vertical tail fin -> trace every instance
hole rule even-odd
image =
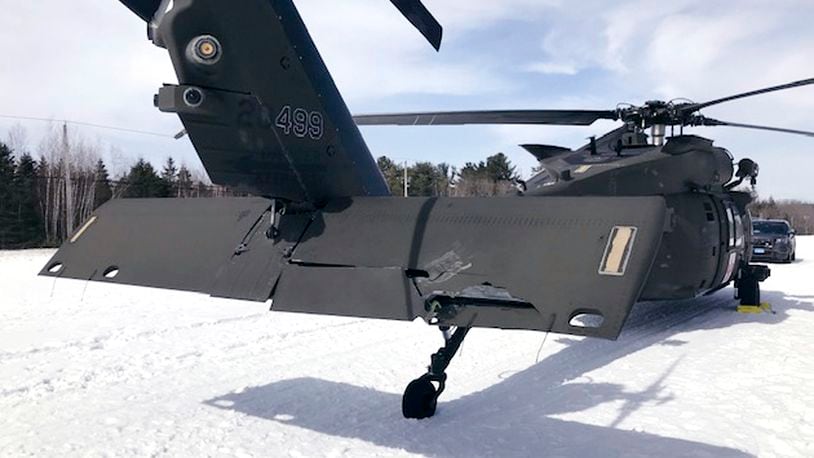
[[[264,196],[319,203],[335,197],[388,195],[387,186],[295,7],[291,0],[242,0],[236,3],[213,0],[176,0],[162,2],[154,14],[150,29],[153,42],[169,50],[180,85],[163,87],[156,98],[158,109],[179,115],[212,181]],[[130,5],[126,5],[144,13],[145,5]]]

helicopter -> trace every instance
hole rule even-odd
[[[256,197],[205,199],[114,199],[101,207],[69,237],[40,272],[45,276],[199,292],[218,297],[270,303],[271,310],[410,321],[420,318],[442,330],[445,345],[432,355],[427,372],[408,384],[401,401],[405,418],[433,417],[447,380],[446,369],[472,328],[524,329],[616,340],[635,302],[689,298],[712,293],[733,283],[741,304],[760,304],[760,283],[771,274],[766,266],[751,263],[750,193],[734,189],[745,181],[755,184],[759,170],[757,163],[744,158],[735,165],[731,154],[708,139],[682,133],[689,126],[731,126],[814,136],[812,132],[727,122],[700,115],[700,109],[737,99],[814,84],[814,78],[700,103],[650,101],[640,106],[620,106],[613,110],[527,110],[351,115],[292,0],[119,0],[146,22],[148,39],[168,51],[180,83],[161,86],[152,103],[161,111],[178,115],[212,181]],[[541,162],[541,172],[520,185],[517,195],[504,197],[414,198],[392,197],[357,125],[526,124],[585,126],[601,119],[619,121],[621,126],[576,150],[538,143],[523,146]],[[444,29],[419,0],[390,0],[437,51]]]

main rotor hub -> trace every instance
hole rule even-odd
[[[618,119],[637,129],[654,128],[658,126],[663,131],[664,127],[680,125],[681,126],[691,125],[699,115],[692,114],[696,111],[693,103],[684,103],[676,104],[672,102],[667,102],[659,100],[646,101],[642,106],[632,106],[618,109]]]

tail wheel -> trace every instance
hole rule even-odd
[[[432,417],[435,413],[437,404],[438,392],[436,388],[430,380],[426,377],[422,377],[414,380],[407,386],[402,399],[402,410],[404,418],[422,419]]]

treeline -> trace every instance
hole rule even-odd
[[[798,234],[803,235],[809,235],[814,234],[814,204],[793,200],[783,200],[777,201],[771,198],[764,200],[757,200],[751,204],[750,211],[753,216],[765,219],[783,219],[789,221]]]
[[[0,249],[57,246],[101,205],[113,198],[152,198],[171,197],[188,198],[233,196],[237,194],[225,187],[208,184],[202,174],[192,171],[169,157],[161,169],[157,170],[142,158],[112,177],[105,162],[100,158],[100,146],[75,135],[70,138],[65,127],[60,131],[52,131],[40,144],[35,158],[27,149],[21,130],[10,132],[9,141],[0,145]],[[459,168],[446,163],[419,162],[407,164],[382,156],[376,161],[394,195],[423,196],[497,196],[515,192],[520,177],[515,168],[503,153],[498,153],[478,162],[470,162]],[[755,201],[750,208],[753,215],[763,218],[777,218],[789,220],[800,234],[814,234],[814,205],[796,201],[777,201],[770,199]]]
[[[430,162],[418,162],[411,165],[396,162],[385,156],[379,157],[377,163],[394,195],[405,195],[405,178],[406,180],[406,196],[452,196],[456,197],[475,196],[490,196],[503,195],[515,191],[519,177],[515,168],[503,153],[497,153],[478,163],[469,162],[459,169],[446,163],[434,164]]]
[[[182,165],[178,166],[171,156],[159,171],[142,158],[113,178],[99,153],[100,147],[76,135],[70,138],[66,128],[61,131],[53,131],[40,144],[37,159],[26,150],[25,142],[11,135],[8,143],[0,143],[0,249],[7,249],[58,246],[100,206],[112,198],[151,198],[174,197],[186,198],[231,196],[237,194],[225,187],[206,184],[203,178]],[[410,196],[492,196],[513,192],[518,175],[515,168],[504,154],[498,153],[481,162],[465,164],[461,169],[444,163],[418,162],[408,166],[383,156],[378,159],[378,163],[394,195],[404,195],[406,178],[406,193]]]
[[[40,146],[37,159],[25,149],[22,142],[0,143],[0,249],[8,249],[57,246],[81,224],[85,221],[96,208],[113,198],[188,197],[213,197],[236,195],[227,188],[205,184],[204,179],[182,165],[178,167],[172,157],[168,158],[162,170],[158,171],[147,161],[140,159],[125,172],[112,178],[106,165],[99,157],[98,146],[77,137],[69,138],[66,130],[45,139]],[[15,148],[9,145],[17,143]]]

